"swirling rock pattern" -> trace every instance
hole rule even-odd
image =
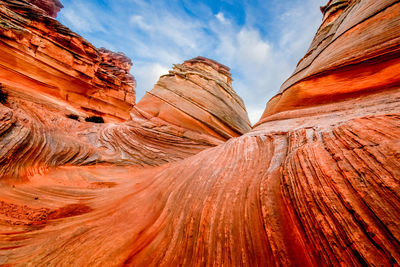
[[[344,1],[329,1],[327,6],[323,7],[324,15],[324,20],[317,33],[307,53],[299,63],[293,75],[283,84],[279,93],[268,102],[263,118],[285,110],[290,110],[348,99],[384,90],[394,89],[400,87],[400,80],[398,74],[399,65],[400,21],[400,6],[397,0],[381,1],[369,1],[348,0]]]
[[[152,90],[130,111],[131,121],[98,125],[74,121],[63,117],[70,107],[33,94],[24,94],[7,86],[10,98],[6,106],[0,105],[0,176],[0,264],[42,266],[327,266],[398,266],[400,262],[400,102],[398,37],[399,1],[369,0],[344,1],[331,1],[323,8],[324,20],[306,56],[300,62],[293,76],[283,85],[280,93],[270,101],[261,121],[249,132],[244,106],[230,87],[230,75],[227,68],[211,60],[197,58],[176,66],[168,75],[162,77]],[[73,134],[65,135],[63,126],[69,128]],[[50,116],[43,118],[40,110],[46,110]]]
[[[67,103],[50,99],[44,94],[28,95],[12,88],[7,86],[4,90],[9,90],[9,99],[7,104],[0,110],[2,126],[1,139],[4,145],[0,150],[0,169],[2,180],[11,181],[29,181],[28,176],[47,168],[65,165],[84,165],[100,163],[108,163],[141,166],[158,166],[166,163],[184,159],[205,149],[221,144],[232,136],[216,134],[225,131],[226,126],[216,124],[212,132],[203,121],[195,121],[196,128],[189,124],[175,124],[148,112],[148,107],[144,105],[137,105],[130,112],[131,119],[126,122],[117,124],[113,123],[100,124],[86,123],[83,117],[76,116],[71,118],[71,114],[80,113]],[[223,112],[231,113],[236,120],[230,124],[234,128],[240,129],[243,125],[248,126],[242,132],[249,128],[249,123],[245,109],[241,108],[237,114],[234,105]],[[131,61],[122,61],[126,56],[103,50],[109,58],[107,62],[111,71],[116,69],[112,65],[124,64],[117,69],[124,67],[128,70]],[[215,114],[221,114],[219,106],[204,107],[202,115],[207,114],[211,117]],[[205,89],[199,83],[199,88],[194,87],[200,95],[202,90],[221,90],[219,85],[209,86]],[[182,116],[182,112],[177,109],[171,109],[166,114],[168,118]],[[191,82],[187,81],[180,84],[190,91],[186,94],[190,99]],[[221,101],[217,96],[210,95],[208,99],[211,103]],[[242,101],[229,85],[229,91],[238,101]],[[187,103],[186,108],[190,109],[190,104],[196,109],[196,103]],[[194,118],[187,116],[189,122]],[[173,82],[169,85],[174,86]]]

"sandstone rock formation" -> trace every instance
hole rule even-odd
[[[160,118],[169,123],[211,135],[223,140],[227,138],[240,136],[250,130],[250,124],[244,104],[241,98],[236,95],[232,88],[232,80],[229,68],[211,60],[202,57],[198,57],[194,59],[186,61],[182,64],[175,65],[173,70],[167,75],[162,76],[153,89],[142,98],[135,108],[139,109],[154,117]]]
[[[324,19],[306,55],[300,60],[294,73],[282,86],[280,92],[268,102],[268,106],[263,117],[286,110],[291,110],[349,99],[363,95],[399,87],[398,69],[400,68],[399,52],[400,32],[400,21],[398,0],[378,1],[332,0],[322,9],[324,13]]]
[[[170,102],[159,106],[143,98],[137,106],[120,104],[135,103],[135,80],[129,72],[133,62],[122,53],[115,53],[103,48],[97,49],[87,43],[93,53],[92,58],[98,57],[92,67],[97,68],[91,85],[85,84],[85,91],[88,86],[101,86],[90,92],[71,92],[80,89],[76,84],[84,84],[75,78],[67,83],[59,65],[48,66],[56,76],[37,76],[37,66],[43,63],[39,56],[28,58],[24,55],[21,60],[31,60],[30,65],[19,65],[19,59],[14,59],[17,53],[9,46],[6,51],[11,50],[9,58],[3,58],[9,66],[0,70],[1,85],[9,94],[8,104],[1,107],[2,120],[1,137],[5,144],[0,151],[0,174],[4,182],[26,182],[32,174],[46,168],[66,165],[84,165],[102,163],[142,166],[155,166],[183,159],[211,147],[221,144],[229,138],[238,136],[250,130],[250,124],[242,101],[232,89],[229,69],[211,60],[203,58],[193,59],[182,64],[180,73],[175,69],[169,77],[162,77],[155,87],[148,94]],[[23,1],[14,1],[3,4],[9,12],[24,12],[25,16],[33,18],[31,23],[38,23],[44,19],[60,28],[62,25],[52,19],[42,15],[40,10]],[[129,120],[123,123],[99,125],[84,123],[87,113],[93,113],[108,119],[125,116]],[[48,88],[49,83],[39,83],[37,79],[46,79],[51,83],[63,80],[63,84]],[[68,47],[60,46],[56,53],[65,55],[71,52]],[[24,39],[15,39],[16,45],[25,48]],[[166,83],[167,93],[159,93],[159,86]],[[64,86],[71,86],[62,98],[61,87]],[[13,76],[8,74],[17,70],[25,71],[22,77],[18,72]],[[183,98],[173,100],[176,93],[180,94]],[[51,32],[46,36],[57,35],[57,32]],[[48,56],[45,49],[41,56]],[[0,41],[10,42],[6,37]],[[63,29],[69,34],[73,34],[67,29]],[[14,20],[9,18],[11,24]]]
[[[35,5],[46,12],[48,15],[54,18],[58,17],[57,16],[57,14],[63,7],[63,6],[59,0],[29,0],[27,1]]]
[[[99,125],[67,119],[64,114],[76,104],[61,98],[57,103],[46,97],[48,92],[37,90],[21,93],[17,85],[26,81],[18,76],[8,80],[5,89],[10,95],[6,105],[0,105],[0,264],[42,266],[204,266],[398,266],[400,262],[400,102],[399,33],[400,2],[383,0],[350,0],[346,1],[331,1],[323,8],[324,20],[307,54],[300,62],[295,72],[282,87],[281,92],[269,102],[261,120],[249,133],[247,117],[242,103],[230,86],[231,79],[227,68],[211,60],[198,58],[176,65],[131,111],[131,119],[123,123],[108,123]],[[109,64],[114,56],[103,56]],[[111,65],[121,68],[120,63]]]
[[[2,84],[12,87],[15,91],[31,94],[35,92],[42,94],[56,102],[63,100],[76,109],[75,113],[80,116],[101,115],[108,121],[121,121],[130,119],[129,113],[135,102],[135,80],[129,73],[130,61],[120,54],[108,54],[106,50],[97,49],[80,36],[74,33],[54,19],[50,17],[57,10],[49,11],[53,5],[60,7],[59,1],[32,1],[35,5],[25,1],[15,0],[1,0],[0,4],[2,8],[0,12],[0,54],[0,77]]]
[[[31,95],[23,94],[12,87],[5,87],[9,92],[9,100],[6,106],[1,105],[2,123],[0,134],[5,145],[0,151],[0,173],[3,181],[29,181],[29,175],[43,168],[65,165],[85,165],[99,163],[109,163],[142,166],[155,166],[179,160],[198,153],[202,150],[221,144],[229,138],[243,134],[250,129],[248,117],[241,100],[233,90],[230,84],[220,84],[220,80],[230,75],[227,70],[222,74],[217,72],[205,78],[195,71],[218,64],[203,58],[201,63],[191,63],[192,76],[197,80],[198,84],[193,84],[192,80],[178,79],[168,79],[168,88],[184,88],[186,98],[195,100],[185,103],[181,99],[182,109],[175,108],[167,103],[157,106],[143,98],[130,112],[131,120],[119,124],[111,123],[99,125],[91,123],[84,123],[84,119],[77,116],[71,118],[75,109],[66,102],[52,102],[38,91]],[[116,63],[111,61],[123,62],[120,57],[125,58],[124,56],[102,50],[108,63],[107,70],[121,72],[123,66],[115,67]],[[158,86],[167,78],[161,77],[154,89],[148,93],[156,96]],[[225,122],[221,119],[227,113],[233,118]],[[196,102],[196,94],[207,97]],[[131,63],[129,60],[124,68],[129,69]],[[168,92],[163,95],[172,99]],[[152,112],[159,107],[162,111]],[[201,110],[199,106],[202,101],[203,105]],[[121,77],[127,74],[121,73]],[[232,129],[238,129],[235,133]],[[234,103],[229,102],[233,99]]]

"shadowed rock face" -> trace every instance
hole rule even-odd
[[[59,0],[28,0],[28,2],[29,2],[44,10],[48,15],[54,18],[56,18],[57,17],[57,13],[63,8],[63,6]]]
[[[204,58],[196,58],[175,66],[169,74],[161,77],[155,86],[130,112],[131,119],[123,123],[107,123],[98,125],[72,120],[64,117],[74,104],[64,99],[50,101],[45,92],[37,90],[23,93],[15,88],[25,81],[18,76],[8,80],[5,90],[10,94],[7,104],[0,106],[0,264],[43,266],[178,266],[367,266],[397,266],[400,262],[400,140],[399,33],[400,1],[360,0],[356,1],[331,1],[323,8],[324,18],[309,51],[299,63],[295,72],[282,86],[281,91],[269,103],[261,121],[249,132],[248,120],[241,100],[233,91],[228,67]],[[103,56],[110,72],[115,73],[114,65],[123,71],[130,63],[111,53]]]

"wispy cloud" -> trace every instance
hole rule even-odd
[[[152,25],[145,22],[143,16],[139,15],[132,15],[129,22],[135,27],[135,26],[142,30],[147,31],[152,31],[153,29]]]
[[[150,90],[154,85],[161,75],[168,74],[168,73],[170,66],[168,65],[163,65],[159,63],[153,63],[141,62],[140,66],[142,66],[140,68],[136,68],[135,73],[136,77],[140,77],[140,81],[143,88],[150,88],[147,90]]]
[[[266,102],[278,91],[279,87],[294,69],[297,61],[304,55],[321,20],[319,6],[324,4],[327,0],[294,0],[286,1],[272,0],[266,1],[256,0],[249,2],[244,0],[230,3],[229,1],[201,2],[190,0],[170,1],[116,0],[62,0],[65,8],[60,15],[60,20],[98,46],[105,46],[125,53],[133,59],[134,65],[132,72],[138,81],[137,94],[138,98],[144,95],[146,90],[150,90],[160,75],[165,73],[174,64],[200,55],[212,58],[230,67],[234,78],[234,88],[244,100],[252,123],[257,121],[263,112]]]
[[[226,24],[228,23],[228,20],[225,18],[224,13],[220,12],[218,12],[215,16],[221,23]]]
[[[65,19],[67,24],[71,25],[74,29],[80,32],[86,33],[93,32],[105,32],[106,30],[102,25],[102,21],[97,17],[95,12],[92,12],[91,4],[80,1],[74,1],[72,4],[72,8],[70,8],[63,10],[63,16]]]

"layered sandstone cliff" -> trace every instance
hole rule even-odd
[[[60,7],[59,1],[29,1],[34,4],[25,1],[15,0],[2,0],[0,14],[0,54],[0,76],[2,84],[10,87],[14,90],[32,95],[39,94],[43,94],[52,99],[54,103],[63,100],[76,109],[75,113],[82,116],[100,115],[111,121],[120,121],[130,119],[129,113],[135,102],[135,79],[129,74],[130,60],[120,54],[111,54],[107,51],[96,48],[80,36],[74,33],[53,18]],[[54,4],[58,9],[53,9]]]
[[[306,55],[300,60],[294,73],[282,86],[280,92],[269,101],[263,117],[286,110],[291,110],[349,99],[363,95],[374,93],[385,90],[396,89],[400,84],[398,73],[400,66],[399,54],[400,30],[400,18],[399,13],[400,7],[397,0],[380,1],[332,0],[322,9],[324,14],[323,22],[318,31]]]
[[[0,86],[10,95],[7,103],[1,106],[2,121],[1,140],[5,144],[0,150],[0,173],[3,181],[12,182],[27,182],[31,175],[47,168],[65,165],[84,165],[100,163],[108,163],[139,166],[156,166],[182,159],[219,144],[234,136],[238,136],[250,130],[250,124],[242,101],[232,89],[229,69],[214,61],[204,58],[197,58],[175,66],[170,75],[161,78],[156,87],[147,94],[166,101],[163,106],[154,100],[149,102],[145,96],[135,107],[135,80],[129,72],[133,62],[122,53],[116,53],[103,48],[97,49],[80,37],[71,32],[56,21],[46,16],[43,11],[24,1],[5,1],[2,7],[8,12],[14,12],[12,17],[7,17],[7,24],[16,26],[14,17],[21,14],[32,19],[30,23],[21,24],[22,38],[0,38],[0,43],[4,42],[4,50],[9,54],[1,59],[8,67],[0,65]],[[20,53],[22,49],[31,49],[26,45],[25,36],[31,37],[31,28],[25,28],[31,24],[40,24],[44,19],[47,32],[46,37],[53,36],[54,48],[47,43],[31,57]],[[72,42],[65,46],[58,45],[66,35],[77,37],[76,41],[85,43],[86,51],[71,50]],[[109,123],[99,125],[84,122],[90,114],[100,116],[107,121],[126,118],[126,122],[117,124]],[[75,58],[86,56],[86,67],[80,70],[76,65],[68,66],[59,64],[67,62],[63,57],[71,55]],[[166,83],[167,93],[159,93],[159,86]],[[172,100],[177,91],[183,98]],[[19,51],[9,46],[11,39]],[[93,79],[87,79],[82,75],[92,75]],[[42,72],[45,59],[47,69]],[[59,61],[49,57],[60,56]],[[14,33],[16,29],[11,29],[10,34]],[[181,71],[176,70],[180,65]]]
[[[205,58],[196,58],[175,66],[130,112],[131,119],[123,123],[93,124],[66,118],[69,100],[61,99],[61,104],[43,96],[48,93],[37,90],[22,94],[17,85],[26,81],[18,76],[8,79],[6,89],[10,96],[5,105],[0,104],[0,264],[23,266],[178,266],[396,266],[400,264],[400,108],[398,20],[400,16],[400,1],[363,0],[331,1],[322,10],[324,14],[323,22],[308,52],[276,97],[270,100],[262,119],[250,132],[244,106],[231,87],[231,78],[227,67]],[[106,62],[123,70],[123,65],[113,63],[113,57],[103,56]],[[113,67],[107,69],[115,74]]]
[[[227,77],[231,78],[228,69],[224,68],[224,72],[205,73],[203,69],[223,65],[201,57],[200,63],[197,58],[186,62],[180,66],[190,65],[190,73],[178,73],[191,75],[191,79],[183,79],[176,76],[176,65],[170,75],[161,78],[149,95],[156,97],[158,93],[157,88],[162,84],[168,84],[167,91],[157,98],[165,102],[149,101],[145,96],[130,112],[130,120],[123,123],[94,124],[85,122],[84,117],[74,116],[74,111],[67,100],[54,102],[46,97],[46,93],[24,94],[12,87],[5,87],[9,94],[8,102],[1,106],[2,121],[1,139],[6,145],[0,149],[0,172],[3,180],[9,182],[28,181],[30,175],[46,168],[66,165],[86,165],[98,163],[108,163],[141,166],[155,166],[179,160],[198,153],[202,150],[221,144],[229,138],[240,135],[250,130],[250,124],[242,101],[233,90]],[[131,60],[122,61],[126,56],[101,49],[109,72],[118,72],[122,79],[128,80],[130,76],[120,70],[130,68]],[[181,99],[173,100],[175,88],[184,89],[179,92],[189,100]],[[114,59],[121,64],[116,69]],[[226,120],[226,114],[230,114],[230,120]]]
[[[247,113],[242,100],[235,92],[232,88],[232,80],[229,68],[209,59],[199,57],[186,61],[182,64],[177,64],[169,74],[162,76],[153,89],[146,94],[140,101],[135,108],[145,112],[154,117],[160,118],[169,123],[211,135],[223,140],[228,138],[240,136],[250,130],[250,124]]]

